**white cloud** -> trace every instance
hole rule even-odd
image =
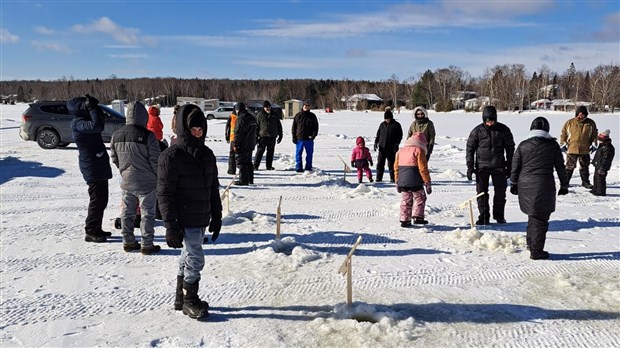
[[[34,48],[38,51],[53,51],[62,53],[69,54],[73,52],[67,45],[47,42],[33,41],[31,43]]]
[[[16,35],[11,33],[6,29],[4,28],[0,28],[0,43],[15,43],[19,41],[19,36]]]
[[[246,38],[237,37],[219,36],[211,36],[189,35],[184,35],[182,36],[168,36],[160,37],[160,39],[164,39],[172,41],[183,41],[192,44],[196,46],[215,47],[241,47],[251,42]]]
[[[101,17],[101,18],[87,25],[78,24],[73,26],[73,28],[76,32],[85,34],[96,33],[103,33],[111,36],[116,40],[125,44],[136,45],[140,40],[138,36],[140,30],[133,28],[124,28],[118,25],[110,19],[106,17]]]
[[[616,42],[620,41],[620,12],[616,12],[608,15],[603,20],[603,26],[601,30],[597,31],[592,34],[593,39],[599,41],[603,41]]]
[[[40,34],[45,35],[53,35],[55,34],[55,30],[42,26],[38,26],[34,28],[34,31]]]
[[[148,54],[108,54],[107,56],[111,58],[126,59],[144,59],[148,58]]]

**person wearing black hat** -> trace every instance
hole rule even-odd
[[[565,167],[560,147],[554,138],[549,135],[549,121],[543,117],[537,117],[531,124],[530,131],[527,139],[521,142],[518,146],[512,160],[511,180],[512,184],[510,190],[512,194],[518,195],[519,205],[522,212],[528,215],[528,221],[526,238],[527,246],[530,251],[530,258],[535,260],[540,259],[546,259],[550,256],[544,249],[550,214],[555,211],[556,199],[556,189],[554,175],[554,168],[561,183],[558,195],[564,195],[568,193],[568,179],[565,172]]]
[[[586,107],[582,105],[575,110],[575,117],[566,121],[562,128],[560,138],[560,144],[563,151],[567,153],[566,160],[566,170],[570,182],[574,170],[579,162],[579,171],[582,182],[582,186],[589,189],[594,188],[589,179],[590,154],[596,150],[597,132],[597,127],[595,122],[590,118],[588,118],[588,111]]]
[[[380,182],[383,180],[386,158],[387,160],[391,183],[395,181],[395,174],[394,170],[395,156],[399,149],[399,145],[403,136],[403,132],[400,123],[395,120],[391,108],[386,107],[384,114],[384,120],[379,126],[374,143],[374,151],[378,151],[376,171],[376,181]]]
[[[180,107],[176,115],[176,125],[177,142],[161,153],[158,164],[157,183],[157,197],[166,232],[166,244],[172,248],[182,248],[177,274],[174,307],[195,320],[208,316],[208,304],[198,297],[199,283],[205,262],[202,246],[206,228],[212,233],[211,239],[214,243],[219,235],[222,224],[222,207],[219,191],[218,169],[215,156],[212,150],[205,145],[207,123],[203,112],[197,105],[187,104]]]
[[[312,171],[313,163],[314,141],[318,133],[319,127],[318,120],[315,114],[311,112],[311,110],[309,102],[305,101],[301,111],[295,115],[292,125],[292,140],[295,145],[296,143],[296,172]],[[306,163],[303,167],[302,156],[304,149],[306,153]]]
[[[235,135],[234,142],[232,142],[235,153],[236,162],[239,169],[239,180],[234,182],[235,185],[244,186],[254,183],[254,169],[252,161],[252,153],[257,143],[258,129],[256,118],[247,109],[244,102],[237,102],[234,107],[237,118],[235,126]]]
[[[467,141],[466,150],[467,179],[472,180],[474,173],[476,177],[476,185],[477,193],[486,193],[477,198],[479,215],[476,225],[489,225],[491,214],[489,204],[489,179],[493,181],[494,192],[492,217],[499,223],[506,223],[504,213],[506,197],[507,180],[510,176],[512,159],[515,146],[512,133],[507,126],[497,121],[497,112],[494,106],[485,106],[482,113],[483,123],[475,127],[471,132]]]
[[[263,104],[263,109],[259,111],[256,117],[258,128],[258,139],[257,149],[254,162],[254,170],[258,170],[264,152],[267,150],[266,159],[266,166],[267,170],[272,170],[276,169],[272,166],[275,148],[276,143],[280,143],[283,136],[283,131],[279,116],[271,112],[271,103],[266,100]]]

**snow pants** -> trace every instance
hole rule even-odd
[[[365,173],[368,179],[371,180],[372,180],[372,176],[371,169],[367,166],[363,167],[358,167],[357,170],[357,175],[358,181],[362,182],[363,173]]]
[[[376,181],[382,181],[384,173],[386,159],[387,161],[388,169],[390,177],[390,182],[394,182],[395,178],[394,176],[394,172],[395,152],[386,150],[381,150],[381,148],[378,152],[376,171]]]
[[[189,228],[184,228],[183,248],[179,260],[179,265],[178,276],[183,276],[186,283],[193,284],[200,279],[200,274],[204,267],[205,261],[204,255],[202,247],[205,232],[205,228],[201,227],[193,227]]]
[[[532,254],[537,254],[541,253],[544,249],[549,223],[550,213],[543,213],[545,214],[529,215],[528,218],[528,222],[526,236],[526,242],[529,247]]]
[[[87,234],[93,234],[102,230],[102,222],[104,214],[104,210],[106,209],[108,202],[108,180],[101,180],[99,181],[89,182],[88,185],[89,203],[87,211],[87,216],[85,220],[85,230]]]
[[[404,191],[401,193],[402,197],[400,208],[400,222],[411,221],[412,216],[414,218],[424,218],[424,213],[425,205],[427,197],[425,192],[423,188],[416,191]]]
[[[582,184],[590,183],[589,178],[589,168],[591,159],[589,154],[582,154],[584,155],[576,154],[567,154],[566,159],[566,173],[569,183],[572,176],[574,170],[577,166],[577,163],[579,163],[579,171],[582,182]]]
[[[487,221],[490,219],[489,195],[489,179],[491,179],[494,187],[493,206],[492,214],[494,219],[504,219],[504,211],[506,200],[507,179],[503,169],[492,169],[490,170],[479,170],[476,174],[476,185],[477,193],[483,192],[487,192],[487,194],[477,198],[478,208],[480,217]]]
[[[236,163],[239,168],[239,181],[244,184],[253,184],[254,180],[254,168],[252,162],[252,149],[248,151],[238,152],[236,154]]]
[[[605,196],[606,194],[606,175],[602,175],[598,173],[598,170],[594,173],[593,178],[593,186],[592,193],[599,195]]]
[[[276,141],[276,137],[261,137],[259,142],[257,145],[257,150],[255,156],[254,165],[254,169],[258,169],[265,151],[266,150],[266,169],[272,168],[272,164],[275,150]]]
[[[134,223],[138,206],[140,207],[141,217],[140,226],[142,247],[149,247],[153,246],[156,209],[156,190],[143,193],[122,190],[122,198],[123,206],[121,210],[121,220],[123,244],[133,244],[136,240],[133,232],[134,228]]]

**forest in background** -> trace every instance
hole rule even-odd
[[[316,108],[330,108],[339,109],[346,107],[343,98],[357,93],[376,94],[385,101],[380,105],[358,105],[358,109],[379,108],[387,106],[403,106],[412,107],[420,105],[440,111],[449,111],[456,107],[453,99],[462,91],[474,91],[479,96],[487,96],[499,110],[526,110],[532,102],[541,99],[562,99],[590,103],[592,111],[612,111],[620,107],[620,67],[616,64],[600,65],[591,70],[577,70],[572,63],[565,72],[557,73],[544,66],[530,74],[523,64],[506,64],[487,68],[482,76],[475,77],[455,66],[426,71],[418,76],[400,80],[394,73],[390,78],[381,81],[313,79],[245,80],[160,77],[127,79],[114,76],[108,78],[79,80],[65,77],[52,81],[0,81],[0,92],[1,96],[12,96],[11,100],[19,102],[30,102],[36,100],[65,100],[88,93],[107,103],[117,99],[128,101],[152,99],[163,106],[175,106],[177,97],[196,97],[226,101],[243,101],[253,99],[273,101],[282,105],[283,101],[293,99],[308,100]]]

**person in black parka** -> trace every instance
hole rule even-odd
[[[381,123],[377,131],[373,149],[379,152],[377,157],[376,178],[377,183],[382,181],[384,173],[386,158],[391,182],[395,181],[394,169],[395,157],[399,149],[399,145],[403,136],[403,132],[400,123],[396,121],[390,108],[386,107],[384,114],[384,122]]]
[[[596,196],[606,196],[606,177],[611,167],[612,162],[615,155],[615,150],[610,137],[610,129],[605,130],[600,132],[597,137],[599,142],[599,145],[592,161],[592,164],[595,168],[593,184],[593,189],[589,192]]]
[[[472,180],[472,175],[476,174],[476,185],[477,193],[485,192],[486,194],[477,199],[479,215],[476,225],[488,225],[491,216],[489,204],[489,179],[492,179],[494,189],[493,206],[493,218],[499,223],[505,223],[504,211],[506,199],[507,180],[510,176],[512,159],[515,145],[511,131],[507,126],[497,121],[497,112],[494,106],[485,106],[482,113],[483,123],[475,127],[471,132],[467,141],[466,148],[467,180]]]
[[[258,125],[255,116],[250,113],[243,102],[237,102],[234,107],[235,113],[237,116],[235,127],[235,133],[233,145],[237,167],[239,167],[239,179],[233,183],[236,185],[244,186],[254,183],[254,167],[252,161],[252,153],[257,143],[258,133]]]
[[[519,144],[512,160],[511,183],[510,193],[518,195],[520,210],[528,216],[528,221],[526,239],[531,259],[546,259],[550,256],[544,249],[550,214],[555,211],[556,199],[556,189],[553,171],[556,171],[560,181],[560,188],[558,195],[568,194],[568,180],[561,150],[556,140],[549,135],[549,122],[543,117],[538,117],[532,121],[528,138]]]
[[[206,227],[212,234],[212,242],[218,238],[222,224],[222,206],[219,193],[218,171],[214,152],[204,144],[207,127],[206,119],[199,106],[192,104],[187,104],[180,107],[176,115],[176,127],[177,141],[161,153],[158,164],[157,183],[157,197],[166,232],[166,242],[170,248],[183,248],[179,260],[174,308],[195,319],[203,318],[208,315],[208,304],[200,299],[198,295],[199,283],[205,262],[202,246]]]
[[[108,203],[108,180],[112,178],[112,173],[109,156],[101,136],[105,123],[104,115],[98,105],[99,101],[94,97],[87,95],[83,97],[77,97],[67,101],[68,113],[76,117],[71,121],[72,136],[78,148],[79,158],[79,168],[88,186],[88,193],[90,198],[87,216],[85,222],[85,242],[106,242],[111,233],[102,230],[102,224],[104,213]]]
[[[258,129],[258,143],[254,164],[254,170],[258,170],[263,154],[266,149],[266,166],[267,170],[272,170],[276,169],[272,166],[275,148],[276,143],[281,143],[283,136],[283,131],[279,115],[271,111],[271,105],[269,101],[264,101],[262,110],[257,113],[256,117]]]

